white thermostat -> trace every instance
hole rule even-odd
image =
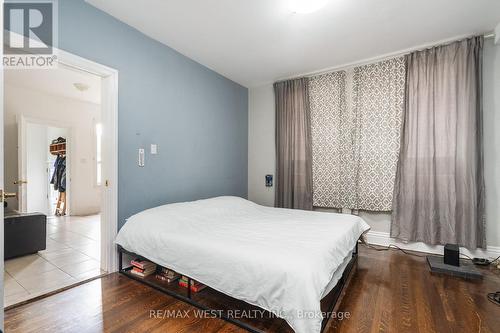
[[[142,148],[138,150],[138,163],[139,167],[144,167],[145,163],[145,150]]]

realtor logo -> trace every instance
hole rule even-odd
[[[21,69],[36,68],[54,68],[57,64],[57,58],[54,52],[57,30],[55,24],[56,19],[55,10],[57,3],[49,0],[41,1],[37,1],[7,0],[4,4],[4,46],[3,63],[6,68],[17,68]]]

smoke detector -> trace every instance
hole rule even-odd
[[[74,83],[73,86],[78,90],[82,92],[87,91],[90,87],[90,86],[84,83]]]

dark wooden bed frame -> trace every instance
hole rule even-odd
[[[171,283],[170,284],[157,279],[153,275],[143,278],[131,273],[132,266],[123,267],[123,255],[127,255],[144,260],[150,260],[140,255],[130,252],[118,245],[119,257],[119,272],[124,275],[132,279],[149,286],[166,294],[189,304],[201,310],[210,311],[210,317],[214,316],[236,325],[250,332],[256,333],[269,332],[294,332],[284,320],[269,312],[240,300],[234,298],[208,287],[197,293],[192,293],[190,288],[179,287],[177,282]],[[323,332],[332,316],[336,313],[357,266],[358,246],[357,243],[353,250],[352,258],[344,271],[342,276],[335,286],[321,301],[321,312],[328,315],[322,321],[321,333]],[[253,311],[260,311],[252,313],[266,313],[260,318],[235,318],[227,312],[235,310],[242,311],[250,310]],[[189,286],[192,279],[188,276]]]

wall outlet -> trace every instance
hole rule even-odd
[[[151,146],[150,151],[152,155],[154,155],[158,154],[158,151],[157,144],[151,144]]]
[[[273,185],[273,175],[266,175],[265,178],[265,186],[268,187],[272,187]]]

